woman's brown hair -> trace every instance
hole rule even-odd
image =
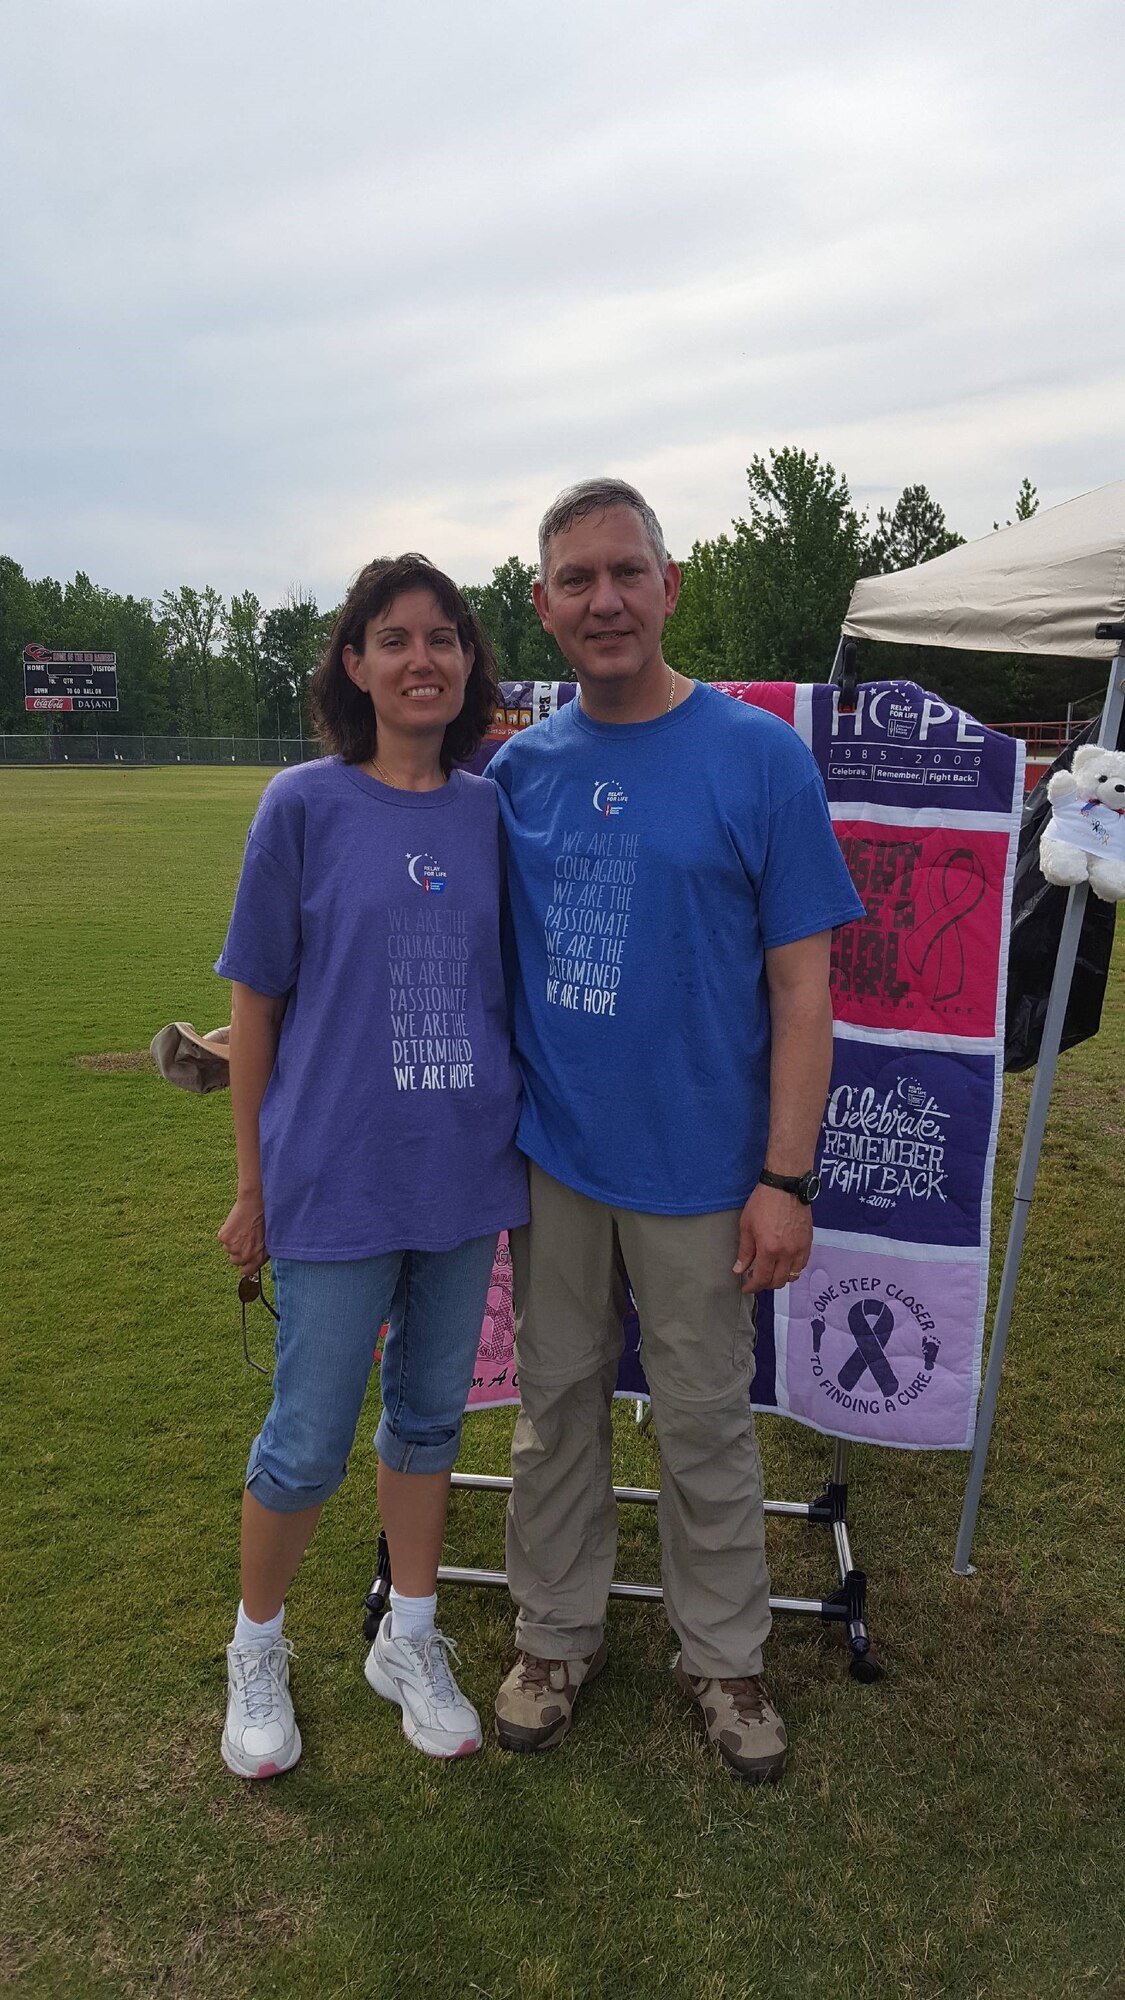
[[[346,763],[359,763],[374,755],[377,722],[369,695],[349,678],[343,659],[345,646],[363,653],[368,624],[403,593],[424,588],[431,592],[445,616],[455,624],[461,648],[474,654],[461,711],[445,730],[440,753],[441,768],[447,775],[454,764],[470,758],[486,734],[499,701],[496,661],[490,643],[475,615],[452,580],[417,552],[394,558],[378,558],[369,563],[355,579],[335,623],[328,645],[312,676],[311,691],[315,730],[326,751],[339,754]]]

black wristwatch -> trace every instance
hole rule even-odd
[[[819,1175],[812,1169],[800,1177],[784,1176],[763,1169],[759,1177],[760,1183],[793,1195],[804,1205],[809,1206],[815,1201],[821,1191],[821,1181]]]

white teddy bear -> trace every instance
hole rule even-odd
[[[1105,901],[1125,900],[1125,752],[1085,745],[1075,752],[1071,771],[1058,771],[1047,786],[1053,814],[1040,840],[1040,866],[1047,881],[1060,886],[1074,886],[1088,878],[1095,893]]]

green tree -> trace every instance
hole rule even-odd
[[[222,597],[209,585],[200,590],[184,585],[177,591],[164,590],[158,607],[164,629],[168,661],[169,721],[174,732],[213,734],[218,649],[223,628],[224,610]]]
[[[87,727],[129,733],[162,732],[166,727],[168,700],[168,666],[163,634],[149,600],[113,595],[109,598],[107,646],[116,653],[119,706],[117,717],[85,717]]]
[[[297,589],[290,592],[283,604],[267,613],[262,623],[262,693],[265,716],[279,734],[311,735],[311,717],[308,705],[308,685],[331,628],[332,616],[321,614],[312,595]]]
[[[488,584],[463,586],[463,594],[476,612],[493,647],[501,680],[544,680],[573,679],[573,672],[542,626],[532,600],[532,585],[538,571],[513,555],[496,567]]]
[[[905,487],[892,512],[880,509],[865,553],[864,570],[866,574],[883,574],[919,565],[964,544],[964,538],[946,527],[944,511],[922,484]]]
[[[665,631],[665,656],[673,666],[695,679],[711,681],[728,676],[728,611],[733,543],[725,534],[712,541],[696,542],[681,567],[681,590],[677,608]]]
[[[161,630],[149,600],[121,596],[94,583],[81,571],[57,594],[53,580],[44,580],[38,592],[57,636],[45,643],[82,650],[92,649],[113,651],[116,655],[119,710],[115,716],[85,715],[70,718],[71,726],[77,733],[120,729],[128,733],[162,728],[167,704],[167,663]]]
[[[860,677],[865,680],[907,680],[915,682],[947,702],[963,708],[984,723],[1021,719],[1027,712],[1018,694],[1013,658],[1006,655],[931,646],[906,646],[861,640],[859,652]]]
[[[1029,478],[1025,476],[1021,484],[1016,506],[1016,519],[1021,520],[1030,518],[1038,511],[1040,503],[1037,490],[1031,483]]]
[[[1003,524],[1010,528],[1016,522],[1028,519],[1037,513],[1040,504],[1037,490],[1031,483],[1029,478],[1024,476],[1017,497],[1014,521],[1011,517]],[[993,531],[998,531],[1001,525],[999,521],[994,520]]]
[[[38,629],[39,613],[36,587],[13,558],[0,555],[0,726],[7,730],[42,732],[46,727],[46,718],[30,715],[24,709],[22,662],[22,649],[27,644],[39,641],[47,643]]]
[[[148,600],[122,596],[96,585],[81,571],[65,586],[50,577],[32,582],[11,558],[0,556],[0,717],[6,728],[35,732],[49,729],[69,734],[119,730],[137,732],[164,728],[167,699],[167,668],[161,629]],[[116,656],[120,708],[118,714],[31,715],[23,709],[22,650],[31,641],[62,649],[112,651]]]
[[[865,677],[909,677],[988,723],[1044,718],[1063,713],[1077,681],[1073,664],[1023,656],[930,647],[863,646],[861,657]],[[869,572],[906,567],[910,562],[928,560],[961,539],[945,537],[944,517],[924,488],[906,488],[891,519],[880,513],[865,565]],[[1017,496],[1014,521],[1029,519],[1039,508],[1038,496],[1029,479],[1024,478]],[[914,536],[914,554],[908,533],[893,534],[894,524],[909,528],[909,513],[903,504],[916,497],[919,503],[909,510],[921,530]]]
[[[814,453],[791,447],[769,452],[769,463],[756,454],[748,469],[749,519],[735,520],[724,619],[729,678],[810,680],[827,677],[834,657],[843,615],[863,561],[866,519],[853,508],[847,480]]]
[[[223,621],[223,653],[222,724],[233,734],[252,736],[258,733],[262,692],[262,637],[263,607],[254,592],[248,590],[240,595],[233,595]]]

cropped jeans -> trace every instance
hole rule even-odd
[[[388,1321],[381,1366],[383,1410],[373,1443],[382,1462],[397,1472],[432,1473],[451,1469],[458,1453],[464,1407],[470,1389],[497,1239],[489,1234],[444,1252],[404,1251],[344,1263],[272,1259],[278,1312],[273,1403],[250,1451],[245,1485],[266,1509],[287,1513],[325,1502],[342,1483],[373,1364],[379,1328]]]

